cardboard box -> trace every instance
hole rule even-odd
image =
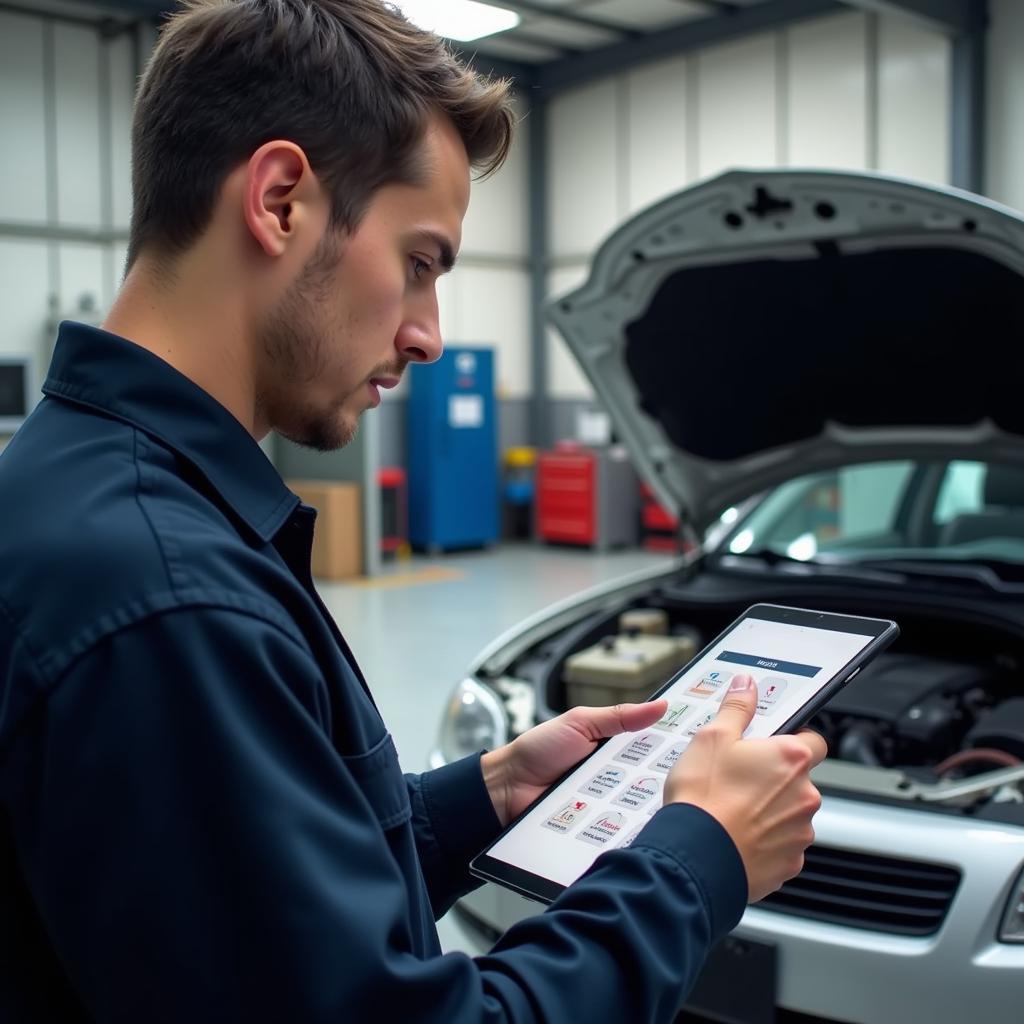
[[[317,509],[318,514],[315,526],[312,553],[312,573],[317,579],[337,580],[360,576],[363,572],[362,545],[363,539],[361,493],[360,485],[335,481],[291,480],[286,483],[304,503]]]

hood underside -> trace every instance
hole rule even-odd
[[[595,387],[642,472],[668,507],[702,528],[726,506],[800,473],[858,461],[916,457],[965,457],[1019,462],[1024,456],[1024,222],[1011,211],[966,194],[866,174],[784,171],[735,172],[690,188],[631,218],[601,246],[586,284],[550,307],[550,315]]]

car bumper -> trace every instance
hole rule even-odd
[[[811,920],[754,906],[748,909],[734,935],[775,947],[777,964],[776,1003],[787,1009],[854,1024],[906,1024],[915,1020],[936,1024],[964,1024],[972,1021],[999,1024],[1024,1020],[1024,945],[999,943],[998,932],[1011,889],[1024,865],[1024,830],[1017,827],[966,821],[959,816],[880,806],[828,796],[815,821],[817,845],[954,867],[961,872],[961,881],[940,931],[928,937],[909,937]],[[540,907],[507,890],[489,884],[464,898],[462,908],[477,923],[499,934],[521,918],[540,912]]]

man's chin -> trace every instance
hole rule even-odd
[[[340,412],[331,417],[307,421],[299,427],[287,431],[281,430],[282,435],[297,445],[321,452],[329,452],[338,450],[349,444],[356,437],[358,419]]]

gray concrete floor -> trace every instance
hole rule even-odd
[[[450,691],[463,676],[468,663],[487,643],[535,611],[594,585],[639,569],[664,563],[668,556],[636,550],[592,554],[589,550],[516,544],[481,552],[453,554],[433,558],[419,557],[387,563],[381,577],[361,583],[319,583],[319,591],[358,659],[383,716],[393,735],[404,771],[417,771],[425,768]],[[443,948],[474,951],[450,915],[439,927]]]

